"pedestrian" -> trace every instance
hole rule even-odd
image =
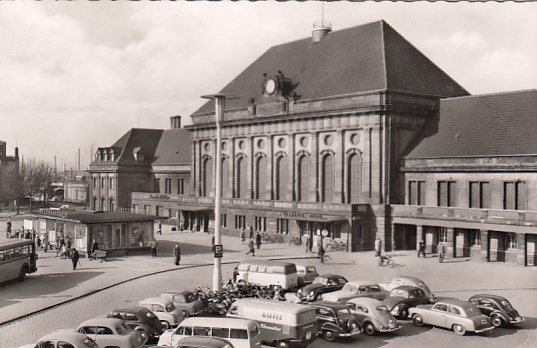
[[[175,265],[179,265],[180,264],[181,256],[181,252],[178,242],[175,246],[174,251],[174,261]]]
[[[159,221],[158,230],[158,232],[161,236],[162,234],[162,223],[163,222]]]
[[[260,249],[261,243],[262,245],[261,240],[261,236],[258,231],[257,233],[256,231],[256,243],[257,249]]]
[[[37,249],[40,249],[41,247],[41,237],[40,239],[38,235],[36,239]]]
[[[418,247],[418,259],[422,254],[425,259],[426,257],[425,248],[426,250],[426,248],[424,240],[420,240]]]
[[[304,235],[305,239],[305,249],[306,253],[309,253],[311,251],[310,238],[309,234],[306,234]]]
[[[443,261],[445,257],[445,253],[446,251],[445,246],[444,244],[440,244],[439,247],[438,255],[439,259],[439,263],[443,263]]]
[[[184,230],[184,221],[185,220],[181,219],[179,225],[179,230],[182,231]]]
[[[71,249],[71,246],[72,244],[70,236],[67,237],[67,243],[66,241],[67,245],[67,249]]]
[[[252,239],[254,235],[253,227],[251,226],[248,227],[249,233],[249,238]]]
[[[89,257],[89,258],[91,261],[93,256],[94,256],[96,251],[99,250],[99,245],[95,238],[94,240],[93,238],[91,249],[91,253]]]
[[[324,263],[324,260],[325,250],[322,244],[323,243],[318,243],[318,255],[321,263]]]
[[[153,258],[157,257],[157,242],[155,238],[154,237],[150,244],[151,252],[151,254]]]
[[[71,254],[71,258],[73,269],[74,270],[76,270],[77,265],[79,262],[79,255],[78,251],[74,248],[73,247]]]
[[[374,244],[375,252],[375,257],[379,257],[381,256],[382,246],[382,239],[381,241],[380,237],[377,237]]]
[[[248,243],[248,245],[249,251],[245,254],[247,255],[251,253],[253,257],[254,255],[255,257],[255,252],[254,243],[253,239],[250,239]]]
[[[45,254],[48,250],[49,246],[49,241],[48,234],[45,234],[43,240],[43,245]]]
[[[240,234],[241,244],[244,244],[245,242],[245,231],[243,230],[241,230]]]

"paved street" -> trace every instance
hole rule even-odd
[[[39,272],[31,276],[23,283],[13,283],[0,289],[0,322],[5,322],[15,317],[59,303],[132,278],[149,274],[156,271],[161,273],[121,284],[58,307],[0,327],[0,347],[9,348],[32,342],[41,336],[57,328],[74,327],[81,321],[94,316],[105,314],[114,307],[132,304],[144,298],[157,295],[167,289],[178,288],[190,289],[198,285],[211,285],[212,266],[192,267],[211,263],[210,235],[198,233],[178,233],[165,229],[162,236],[158,235],[160,248],[158,257],[154,259],[149,256],[134,256],[112,259],[108,262],[82,260],[82,269],[72,272],[69,260],[61,260],[52,253],[40,253]],[[386,281],[397,275],[414,275],[424,280],[438,296],[456,297],[465,299],[476,293],[493,293],[507,297],[527,320],[519,329],[497,329],[484,336],[469,335],[461,338],[450,331],[434,328],[417,328],[407,321],[397,334],[369,337],[363,334],[351,340],[329,344],[319,339],[311,347],[341,347],[356,342],[365,347],[474,347],[478,346],[497,347],[527,347],[537,345],[537,269],[503,264],[490,264],[471,261],[465,259],[449,260],[440,265],[435,258],[418,259],[414,252],[390,253],[398,263],[394,269],[376,267],[372,252],[347,254],[340,252],[330,253],[332,259],[326,264],[319,264],[317,260],[303,259],[294,262],[316,265],[320,273],[341,273],[349,279],[370,279],[376,281]],[[283,258],[308,256],[302,248],[283,244],[266,244],[256,253],[256,257],[272,257]],[[236,238],[224,236],[223,241],[226,250],[223,261],[232,263],[223,267],[224,278],[228,279],[235,261],[244,258],[245,246]],[[171,248],[179,240],[183,251],[181,267],[173,266]],[[6,225],[0,222],[0,233]]]

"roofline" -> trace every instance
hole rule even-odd
[[[518,154],[496,155],[479,155],[457,156],[449,156],[427,157],[403,157],[402,160],[415,160],[422,159],[420,160],[435,159],[449,159],[470,158],[485,158],[506,157],[526,157],[537,156],[537,153],[533,154]]]
[[[472,95],[453,97],[441,98],[441,101],[447,101],[465,98],[480,97],[484,97],[502,95],[512,94],[516,94],[526,92],[537,92],[537,88],[527,88],[529,89],[515,90],[500,92],[494,92],[483,94]]]

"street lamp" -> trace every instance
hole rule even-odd
[[[216,179],[215,206],[215,226],[214,259],[213,284],[213,290],[220,292],[222,285],[222,279],[221,260],[223,248],[221,242],[221,178],[221,171],[222,164],[221,157],[221,123],[223,119],[225,108],[225,99],[238,99],[238,97],[232,95],[221,93],[216,94],[201,96],[205,99],[214,99],[215,103],[216,142],[216,171],[215,175]]]

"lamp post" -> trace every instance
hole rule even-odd
[[[225,108],[225,99],[237,99],[238,97],[222,93],[201,96],[205,99],[214,99],[215,103],[216,142],[216,171],[215,176],[216,180],[215,205],[215,226],[214,259],[213,282],[213,290],[220,292],[222,287],[222,280],[221,259],[222,255],[221,232],[221,173],[222,169],[221,150],[221,123],[223,119]]]

